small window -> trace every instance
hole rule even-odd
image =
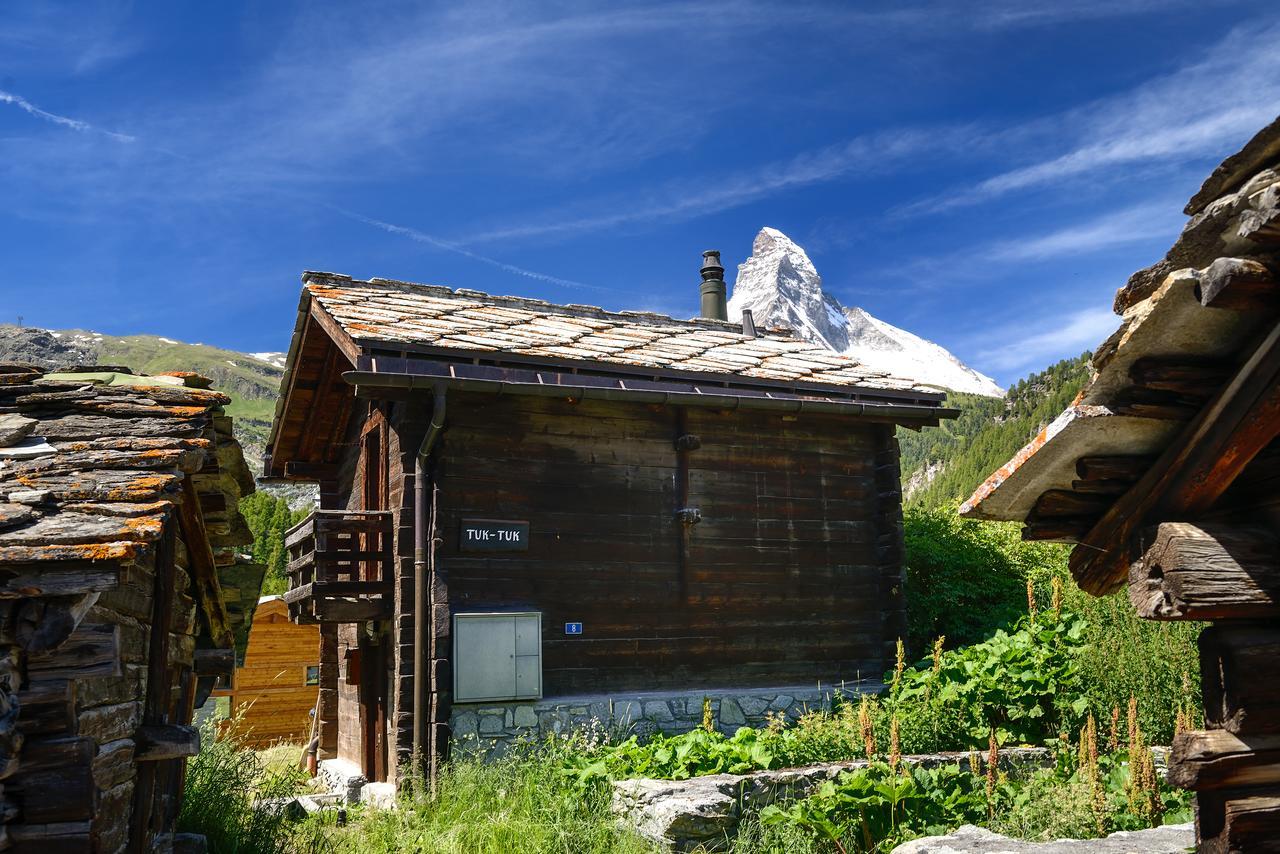
[[[306,666],[305,686],[318,686],[320,683],[320,670],[319,665]]]

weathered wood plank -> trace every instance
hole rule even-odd
[[[1060,489],[1052,489],[1043,493],[1034,504],[1030,517],[1033,521],[1039,521],[1062,517],[1098,517],[1111,505],[1112,499],[1108,496],[1089,493],[1083,493]]]
[[[1196,790],[1271,785],[1280,784],[1280,735],[1239,735],[1222,730],[1184,732],[1175,736],[1168,767],[1168,781],[1173,786]]]
[[[201,676],[223,676],[230,678],[235,668],[235,649],[229,648],[225,649],[196,649],[193,658],[194,671]]]
[[[1235,366],[1229,363],[1213,360],[1196,360],[1150,357],[1137,359],[1130,367],[1129,374],[1135,384],[1148,389],[1192,395],[1198,398],[1205,398],[1231,378]]]
[[[1197,795],[1197,851],[1203,854],[1273,854],[1280,851],[1280,789],[1270,788],[1220,792],[1202,792]]]
[[[1156,457],[1128,455],[1115,455],[1111,456],[1088,456],[1077,459],[1076,472],[1082,480],[1116,480],[1133,483],[1140,479],[1151,467],[1155,462]]]
[[[136,762],[155,762],[189,757],[197,754],[200,749],[200,734],[196,728],[178,724],[144,724],[135,731],[133,738],[136,746],[134,756]]]
[[[1280,541],[1270,529],[1214,523],[1199,526],[1183,522],[1165,522],[1144,536],[1151,544],[1140,559],[1130,564],[1129,597],[1140,617],[1162,620],[1197,620],[1264,619],[1280,616]]]

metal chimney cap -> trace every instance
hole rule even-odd
[[[721,263],[719,250],[707,250],[703,252],[703,265],[701,269],[701,273],[704,280],[723,279],[724,268]]]

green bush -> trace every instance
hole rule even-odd
[[[826,781],[816,793],[785,808],[770,806],[761,811],[762,824],[791,824],[807,829],[817,838],[835,843],[844,842],[844,850],[863,851],[886,850],[897,842],[920,836],[945,833],[962,824],[983,821],[988,815],[985,779],[957,766],[947,765],[931,769],[919,767],[893,767],[887,762],[875,762],[864,770],[842,775],[838,781]]]
[[[1026,581],[1047,584],[1048,578],[1064,570],[1066,550],[1060,545],[1022,542],[1019,525],[964,521],[948,510],[908,510],[904,517],[906,549],[908,636],[905,640],[910,658],[923,656],[937,637],[945,637],[948,646],[955,647],[983,641],[996,629],[1011,623],[1026,612]]]
[[[909,732],[924,729],[911,750],[941,750],[985,747],[992,730],[1000,744],[1042,744],[1062,732],[1076,729],[1089,707],[1077,664],[1086,628],[1085,621],[1068,612],[1048,611],[1020,618],[1008,631],[1001,629],[981,643],[942,653],[935,663],[928,661],[904,671],[900,678],[885,675],[891,686],[885,704],[886,712],[909,724]],[[939,723],[951,722],[946,731],[938,732]]]
[[[731,738],[718,732],[699,729],[676,736],[655,735],[642,745],[636,736],[602,750],[593,761],[579,764],[581,779],[647,777],[677,780],[718,773],[741,773],[778,767],[777,739],[771,732],[741,726]]]
[[[1199,710],[1200,700],[1196,639],[1203,625],[1195,623],[1161,623],[1138,618],[1124,593],[1100,598],[1084,593],[1074,583],[1067,568],[1068,546],[1021,542],[1019,526],[1013,523],[980,523],[961,520],[950,512],[909,510],[904,518],[907,548],[908,654],[913,659],[921,657],[935,638],[945,636],[947,647],[975,645],[1028,612],[1026,584],[1030,582],[1042,612],[1051,605],[1056,580],[1065,608],[1083,619],[1084,629],[1075,651],[1080,686],[1090,708],[1099,720],[1107,720],[1115,709],[1125,710],[1130,697],[1138,697],[1141,724],[1160,744],[1171,741],[1179,709]],[[937,711],[924,708],[903,714],[903,732],[917,732],[921,717]]]

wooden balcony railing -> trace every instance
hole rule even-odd
[[[389,618],[392,614],[392,514],[388,511],[334,511],[318,510],[287,532],[285,542],[290,557],[287,569],[289,588],[284,597],[292,621],[299,624],[356,622]]]

